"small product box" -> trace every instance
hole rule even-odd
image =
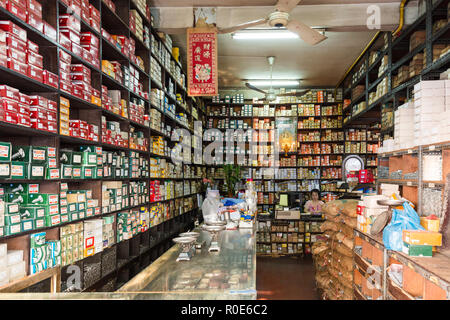
[[[410,256],[417,257],[432,257],[433,247],[434,246],[428,245],[415,245],[406,243],[405,242],[401,251]]]
[[[437,232],[433,232],[424,230],[403,230],[403,241],[408,244],[417,245],[438,246],[442,246],[442,234]]]

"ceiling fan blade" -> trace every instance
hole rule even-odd
[[[221,33],[219,34],[230,33],[240,30],[264,24],[268,21],[268,18],[267,18],[256,20],[242,24],[227,28],[221,29],[217,32]]]
[[[280,94],[277,94],[278,97],[284,97],[293,96],[300,97],[306,94],[309,90],[301,90],[303,91],[292,92]]]
[[[291,20],[287,25],[286,28],[291,31],[291,32],[296,33],[300,36],[300,38],[306,42],[311,45],[315,45],[328,38],[319,32],[300,22],[295,20]]]
[[[264,91],[254,86],[247,82],[245,83],[246,87],[250,89],[264,94],[266,95],[268,94]]]
[[[276,3],[276,8],[278,11],[290,13],[301,1],[302,0],[279,0],[277,4]]]

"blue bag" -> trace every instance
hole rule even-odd
[[[388,250],[401,251],[403,246],[402,233],[403,230],[424,230],[420,223],[420,218],[415,210],[411,206],[407,201],[403,205],[403,210],[394,209],[392,213],[392,217],[390,222],[383,231],[383,242],[385,246]]]

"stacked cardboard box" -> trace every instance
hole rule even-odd
[[[93,146],[80,146],[79,151],[74,151],[66,149],[60,150],[61,176],[64,179],[94,179],[101,178],[103,175],[101,159],[102,153],[102,148]]]
[[[426,31],[424,30],[420,30],[413,33],[410,38],[410,43],[409,50],[410,52],[414,50],[417,47],[425,42],[426,36]]]
[[[103,230],[103,237],[102,235],[103,241],[103,248],[111,247],[115,242],[113,225],[114,226],[115,217],[116,216],[112,215],[110,216],[102,217],[103,223],[102,232]]]
[[[103,173],[104,177],[113,178],[125,178],[129,177],[130,164],[130,160],[128,156],[126,156],[125,152],[113,152],[103,151]]]
[[[106,181],[108,182],[103,182],[102,187],[102,212],[105,213],[121,210],[125,208],[130,206],[129,201],[129,185],[120,181]]]
[[[48,268],[51,268],[62,264],[61,253],[61,244],[60,240],[55,240],[47,241],[45,231],[40,233],[32,234],[30,237],[30,274],[35,274],[40,272]]]
[[[103,219],[94,219],[92,220],[84,221],[83,226],[83,233],[84,237],[83,240],[83,256],[88,257],[100,252],[103,251]]]
[[[376,218],[382,213],[389,208],[386,206],[381,206],[377,204],[378,200],[388,199],[388,197],[383,195],[377,195],[375,196],[363,196],[361,201],[358,203],[358,207],[357,228],[361,231],[370,234],[371,227]]]
[[[24,252],[21,250],[8,250],[6,242],[5,243],[0,244],[0,286],[4,286],[11,282],[13,282],[26,276],[25,262],[24,259]]]
[[[402,105],[395,111],[394,122],[394,150],[410,148],[416,145],[416,139],[415,134],[414,127],[413,123],[415,118],[414,107],[413,103],[409,102]]]
[[[432,257],[433,247],[442,246],[442,234],[438,232],[434,231],[424,230],[403,230],[402,238],[403,242],[403,246],[402,251],[410,256],[419,257]],[[421,221],[427,228],[433,227],[433,223],[426,219]]]
[[[129,202],[130,206],[135,206],[149,202],[148,189],[148,187],[147,182],[143,181],[144,182],[130,182],[129,198]]]
[[[75,262],[84,258],[84,254],[83,249],[84,245],[84,241],[83,222],[80,222],[67,225],[60,228],[61,254],[61,265],[63,266],[71,264]]]
[[[111,121],[106,121],[106,117],[102,116],[102,143],[106,143],[127,148],[128,147],[129,133],[124,131],[121,131],[119,122]]]
[[[137,10],[132,9],[131,11],[130,9],[130,17],[129,21],[130,29],[136,36],[141,42],[144,42],[144,31],[143,20]]]
[[[420,74],[423,69],[424,65],[424,55],[423,53],[419,53],[415,55],[414,56],[409,65],[409,78],[411,78],[415,76]]]

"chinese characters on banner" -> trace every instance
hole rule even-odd
[[[217,61],[217,29],[213,28],[190,28],[187,30],[188,62],[188,96],[214,96],[218,95],[218,84]]]

